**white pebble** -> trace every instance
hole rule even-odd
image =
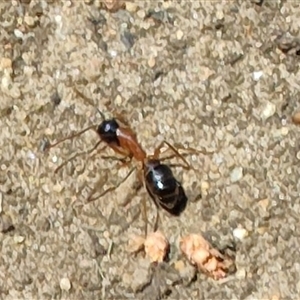
[[[274,115],[276,111],[276,107],[275,104],[271,103],[272,102],[267,102],[265,106],[262,111],[262,116],[261,114],[262,119],[266,120],[267,119],[273,115]]]
[[[59,184],[55,184],[53,187],[53,191],[58,192],[56,193],[60,193],[62,191],[63,187],[63,186],[58,183]]]
[[[109,52],[111,56],[112,57],[116,57],[118,55],[117,51],[113,50],[109,51]]]
[[[244,279],[245,278],[247,274],[246,275],[246,270],[244,269],[239,269],[241,270],[237,270],[236,275],[236,277],[240,279]]]
[[[139,10],[137,11],[137,15],[140,19],[144,19],[146,15],[146,12],[143,10]]]
[[[58,161],[58,157],[54,155],[52,158],[52,162],[55,163]]]
[[[69,279],[67,278],[62,278],[60,281],[60,286],[61,290],[69,291],[71,287],[71,284]]]
[[[197,12],[193,12],[192,15],[194,20],[195,18],[195,20],[198,19],[198,15]]]
[[[178,40],[181,40],[184,34],[182,30],[178,30],[176,33],[176,36]]]
[[[27,153],[27,157],[32,160],[36,159],[36,157],[35,153],[31,152],[33,151],[28,151]]]
[[[50,192],[49,188],[47,184],[44,184],[42,187],[43,191],[48,194],[50,193]]]
[[[11,83],[11,78],[7,76],[3,76],[1,82],[2,87],[5,89],[6,89],[8,88],[10,83]]]
[[[24,242],[25,238],[24,236],[14,236],[14,241],[16,244],[20,244]]]
[[[255,71],[257,72],[253,72],[252,76],[253,80],[257,81],[262,77],[263,73],[263,71]]]
[[[248,236],[248,231],[246,229],[242,228],[235,228],[233,231],[233,236],[237,239],[241,240]]]
[[[62,16],[60,15],[56,15],[55,18],[56,23],[59,24],[62,22]]]
[[[241,167],[237,167],[233,169],[230,175],[231,182],[236,182],[240,180],[243,176],[243,168]]]
[[[20,30],[16,29],[15,28],[14,33],[17,38],[21,38],[22,39],[24,35],[23,34]]]
[[[224,14],[223,11],[218,10],[216,13],[216,17],[218,20],[222,20],[224,18]]]

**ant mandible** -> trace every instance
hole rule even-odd
[[[65,141],[79,136],[89,130],[95,131],[101,139],[93,148],[86,152],[76,154],[58,167],[55,171],[56,172],[69,162],[80,155],[92,152],[104,141],[105,145],[101,150],[108,146],[113,149],[116,153],[123,155],[125,159],[129,158],[131,162],[132,157],[137,161],[142,163],[142,173],[138,173],[147,191],[157,207],[161,207],[174,216],[179,216],[186,206],[187,202],[187,198],[183,188],[179,181],[175,178],[171,169],[168,165],[162,164],[162,160],[169,159],[177,156],[184,162],[185,166],[181,166],[185,169],[191,169],[189,164],[176,148],[166,141],[163,141],[155,150],[153,155],[148,156],[138,141],[136,135],[129,127],[125,127],[119,124],[115,118],[106,119],[102,112],[98,110],[104,120],[97,126],[93,125],[86,128],[79,132],[64,138],[53,144],[48,145],[47,150]],[[123,180],[113,187],[109,188],[96,198],[91,198],[97,188],[95,187],[87,199],[88,202],[93,201],[116,189],[130,176],[134,169],[132,169]],[[161,149],[166,145],[172,150],[174,154],[163,159],[160,159]],[[204,152],[190,148],[183,148],[196,154]],[[159,216],[157,215],[155,226],[157,226]],[[144,201],[144,211],[146,216],[146,205]]]

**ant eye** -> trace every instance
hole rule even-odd
[[[104,132],[110,132],[111,130],[111,124],[107,123],[106,123],[104,128]]]

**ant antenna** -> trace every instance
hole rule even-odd
[[[97,108],[97,110],[103,120],[105,120],[106,119],[104,114],[101,112],[99,108]]]

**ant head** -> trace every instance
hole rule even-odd
[[[97,129],[97,132],[102,140],[108,144],[114,144],[119,145],[119,141],[117,135],[117,130],[119,127],[119,125],[115,119],[109,119],[101,122]]]

